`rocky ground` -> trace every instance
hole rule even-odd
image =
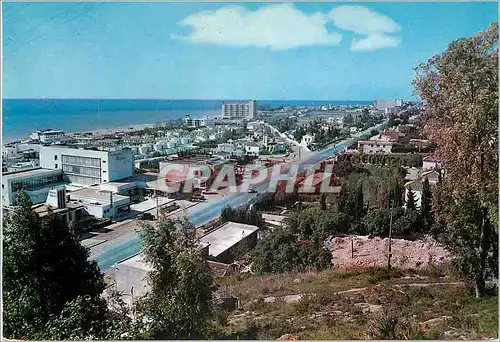
[[[406,273],[395,270],[392,274],[380,269],[334,272],[329,271],[279,275],[234,277],[220,280],[231,294],[240,298],[241,308],[233,313],[221,314],[221,336],[233,339],[281,339],[285,340],[308,339],[488,339],[497,338],[498,322],[497,293],[491,294],[481,301],[473,299],[462,282],[452,276],[422,270],[417,273]]]
[[[388,255],[389,239],[376,237],[372,238],[365,236],[354,236],[350,237],[335,237],[329,241],[331,247],[333,258],[333,264],[335,269],[351,269],[371,267],[385,267],[388,262]],[[437,266],[449,263],[450,259],[450,255],[445,249],[430,238],[413,241],[401,239],[391,239],[391,245],[392,255],[391,264],[395,267],[402,269],[422,269],[432,266]]]

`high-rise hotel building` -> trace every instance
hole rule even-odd
[[[246,103],[223,103],[222,108],[222,119],[245,119],[250,120],[256,118],[257,114],[257,101],[251,100]]]

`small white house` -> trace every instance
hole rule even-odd
[[[441,167],[440,161],[435,157],[431,155],[430,155],[423,158],[423,169],[432,169]]]
[[[303,136],[301,141],[301,145],[306,146],[307,146],[313,143],[314,141],[314,135],[311,135],[307,134]]]
[[[427,178],[431,187],[437,185],[439,178],[439,172],[435,171],[436,170],[432,170],[421,173],[419,177],[413,181],[407,182],[405,185],[405,194],[404,198],[405,204],[408,199],[408,196],[410,189],[414,194],[415,203],[417,208],[421,206],[421,200],[424,180]]]
[[[261,146],[260,146],[256,144],[246,144],[245,146],[245,150],[248,155],[259,156],[261,151]]]

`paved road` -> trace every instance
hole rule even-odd
[[[261,193],[265,192],[269,183],[273,179],[269,179],[256,186],[252,186],[258,193],[234,193],[226,195],[216,201],[208,201],[197,205],[187,210],[187,215],[193,225],[198,226],[206,223],[220,216],[221,210],[226,206],[237,207],[248,203]],[[97,261],[100,268],[104,272],[110,269],[118,262],[140,252],[141,248],[139,235],[135,234],[125,241],[120,241],[98,254],[91,255],[90,259]],[[307,165],[316,164],[330,157],[359,139],[364,135],[369,133],[372,129],[381,129],[385,124],[385,122],[358,134],[354,137],[340,142],[336,145],[328,147],[320,151],[311,153],[294,163],[299,165],[299,171],[303,171]]]

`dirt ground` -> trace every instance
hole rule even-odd
[[[336,237],[331,240],[334,269],[345,269],[386,266],[388,262],[388,253],[389,239],[376,237],[371,239],[365,236],[354,236],[350,237]],[[449,254],[445,249],[430,238],[422,240],[412,241],[401,239],[391,239],[392,252],[391,265],[398,268],[405,269],[415,269],[428,267],[432,265],[437,266],[447,263],[451,260]]]

